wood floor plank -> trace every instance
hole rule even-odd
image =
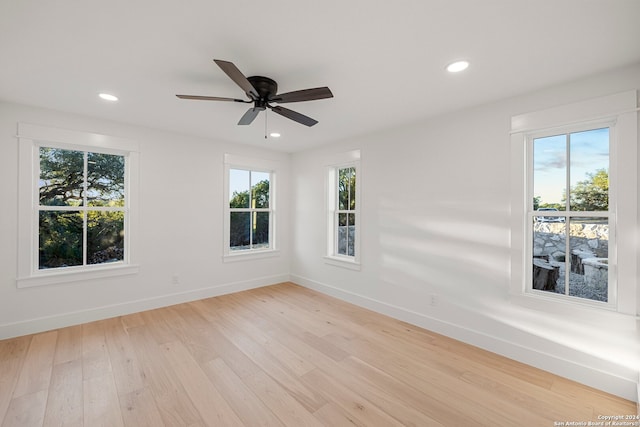
[[[318,369],[316,369],[303,376],[303,379],[310,384],[314,384],[321,393],[323,393],[326,399],[338,405],[354,418],[363,421],[366,425],[396,426],[403,426],[400,422],[392,417],[360,395],[357,391],[349,389],[341,384]]]
[[[106,374],[111,372],[111,363],[106,342],[105,333],[105,321],[86,323],[82,325],[82,351],[83,373],[83,379],[87,380],[96,377],[102,377]]]
[[[53,361],[58,333],[56,330],[44,333],[34,335],[31,342],[23,363],[19,378],[13,393],[14,398],[48,389],[51,377],[51,373],[53,365]]]
[[[313,414],[324,426],[347,427],[368,427],[365,423],[352,416],[340,406],[333,402],[329,402]]]
[[[42,426],[47,398],[47,390],[41,390],[41,391],[29,394],[22,395],[12,399],[1,427],[14,427],[37,426]]]
[[[82,365],[81,356],[76,359],[54,365],[52,374],[52,378],[48,393],[48,397],[44,420],[44,427],[65,426],[82,426],[84,421],[83,418],[83,388]]]
[[[219,322],[219,327],[225,336],[267,374],[278,379],[278,382],[297,400],[311,412],[315,411],[327,402],[322,397],[311,388],[302,383],[295,374],[265,350],[264,346],[254,341],[228,321],[222,318]]]
[[[13,393],[19,377],[23,361],[23,358],[12,357],[4,360],[0,360],[0,422],[1,422],[8,408],[13,397]]]
[[[322,425],[317,418],[285,389],[279,383],[264,372],[261,371],[243,378],[243,381],[285,425],[289,426],[310,427],[318,427]]]
[[[200,414],[203,421],[208,425],[213,427],[224,426],[243,426],[237,415],[190,354],[185,346],[179,342],[170,342],[162,345],[163,354],[169,365],[177,374],[187,394]]]
[[[94,376],[83,380],[83,412],[84,426],[109,427],[123,427],[123,421],[115,381],[111,371],[100,376]]]
[[[166,362],[152,333],[146,325],[127,330],[135,344],[135,349],[138,360],[143,370],[143,376],[145,380],[145,385],[151,392],[164,424],[170,426],[184,426],[197,425],[202,421],[197,410],[187,395],[177,375]]]
[[[54,364],[60,364],[81,359],[82,355],[82,325],[75,325],[77,326],[72,326],[58,330],[58,336],[54,359]]]
[[[126,427],[155,427],[165,425],[152,393],[149,389],[143,388],[126,394],[120,395],[120,401],[121,411],[123,418],[123,422]]]
[[[315,368],[312,362],[300,356],[294,351],[271,337],[267,332],[256,325],[259,318],[254,312],[250,318],[245,317],[235,311],[227,313],[223,316],[229,321],[242,330],[249,338],[262,346],[265,351],[296,375],[301,376]]]
[[[252,426],[275,427],[283,425],[275,415],[271,411],[242,381],[226,364],[220,357],[207,363],[203,368],[211,380],[220,391],[230,405],[234,410],[238,416],[246,426]]]
[[[144,374],[135,354],[134,345],[131,341],[129,336],[122,323],[120,318],[114,318],[105,321],[105,340],[113,374],[117,388],[118,394],[122,395],[131,393],[144,388]]]

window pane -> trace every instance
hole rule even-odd
[[[124,182],[125,164],[124,156],[95,153],[88,153],[87,170],[87,201],[89,206],[124,206],[125,180]]]
[[[570,209],[576,211],[608,211],[609,167],[609,128],[603,128],[570,134],[570,152],[571,160],[570,164],[571,186]]]
[[[351,213],[348,216],[348,222],[347,235],[348,233],[347,255],[351,256],[355,255],[354,245],[355,237],[355,214]]]
[[[84,152],[43,147],[40,147],[39,152],[40,161],[39,194],[39,204],[45,206],[80,206],[82,203],[82,194],[84,183]]]
[[[564,276],[566,256],[566,226],[564,222],[546,222],[540,221],[534,218],[533,227],[533,253],[532,265],[533,269],[532,284],[533,289],[564,294]]]
[[[355,168],[352,167],[348,168],[339,169],[338,178],[338,210],[349,210],[355,209]]]
[[[565,210],[566,168],[566,135],[558,135],[549,137],[533,139],[533,178],[534,210],[541,208],[554,208],[558,210]]]
[[[250,249],[250,222],[251,216],[249,212],[230,212],[230,250],[243,250]]]
[[[609,227],[607,218],[570,218],[570,268],[569,295],[587,299],[606,302],[608,298],[608,255]]]
[[[252,235],[252,241],[254,249],[259,248],[269,248],[269,222],[270,212],[253,212]]]
[[[229,182],[230,208],[249,208],[250,206],[249,194],[250,186],[250,172],[246,170],[230,169],[229,174]]]
[[[252,171],[251,174],[252,203],[251,207],[256,208],[269,208],[269,194],[270,174],[263,172],[256,172]]]
[[[124,212],[87,212],[87,264],[97,264],[120,261],[124,260]]]
[[[354,247],[355,227],[355,214],[349,213],[338,213],[338,237],[337,235],[338,242],[337,253],[342,255],[353,256],[355,255]]]
[[[57,211],[41,211],[39,214],[39,269],[43,269],[82,265],[83,261],[83,216],[81,212]]]

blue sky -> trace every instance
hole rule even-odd
[[[567,158],[566,146],[567,142],[566,134],[534,139],[534,196],[541,196],[541,203],[561,203],[564,190],[566,188]],[[577,182],[582,181],[588,178],[587,173],[594,173],[599,169],[609,170],[609,128],[603,128],[569,134],[570,138],[570,185],[575,186]]]
[[[230,198],[233,197],[234,192],[248,191],[250,187],[264,180],[269,180],[270,177],[268,172],[263,172],[235,169],[230,169],[229,176]]]

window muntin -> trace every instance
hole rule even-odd
[[[557,135],[542,136],[532,139],[532,189],[533,195],[530,211],[531,260],[529,289],[534,292],[544,292],[578,298],[589,301],[607,303],[611,301],[612,290],[609,271],[614,267],[613,260],[609,260],[610,231],[611,221],[609,209],[609,148],[610,130],[607,126]]]
[[[272,172],[234,168],[229,168],[229,250],[235,252],[271,249],[273,245],[272,232],[273,227],[272,202]]]
[[[127,219],[125,162],[127,157],[122,155],[67,149],[38,143],[37,158],[38,172],[37,235],[38,243],[37,270],[83,267],[108,263],[121,262],[125,261],[125,223]]]

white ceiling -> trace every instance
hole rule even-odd
[[[191,0],[182,2],[165,0],[1,0],[0,5],[0,99],[226,141],[258,145],[291,152],[415,121],[430,116],[519,94],[640,61],[640,0],[365,0]],[[179,100],[175,93],[243,98],[243,92],[211,61],[215,58],[231,61],[246,75],[265,75],[278,81],[280,92],[329,85],[335,98],[284,105],[320,121],[311,129],[269,112],[267,129],[283,133],[281,139],[264,139],[265,121],[263,112],[251,126],[236,126],[248,104]],[[449,62],[464,57],[472,66],[464,73],[453,75],[443,70]],[[97,98],[99,92],[111,92],[120,98],[119,103],[108,103]]]

